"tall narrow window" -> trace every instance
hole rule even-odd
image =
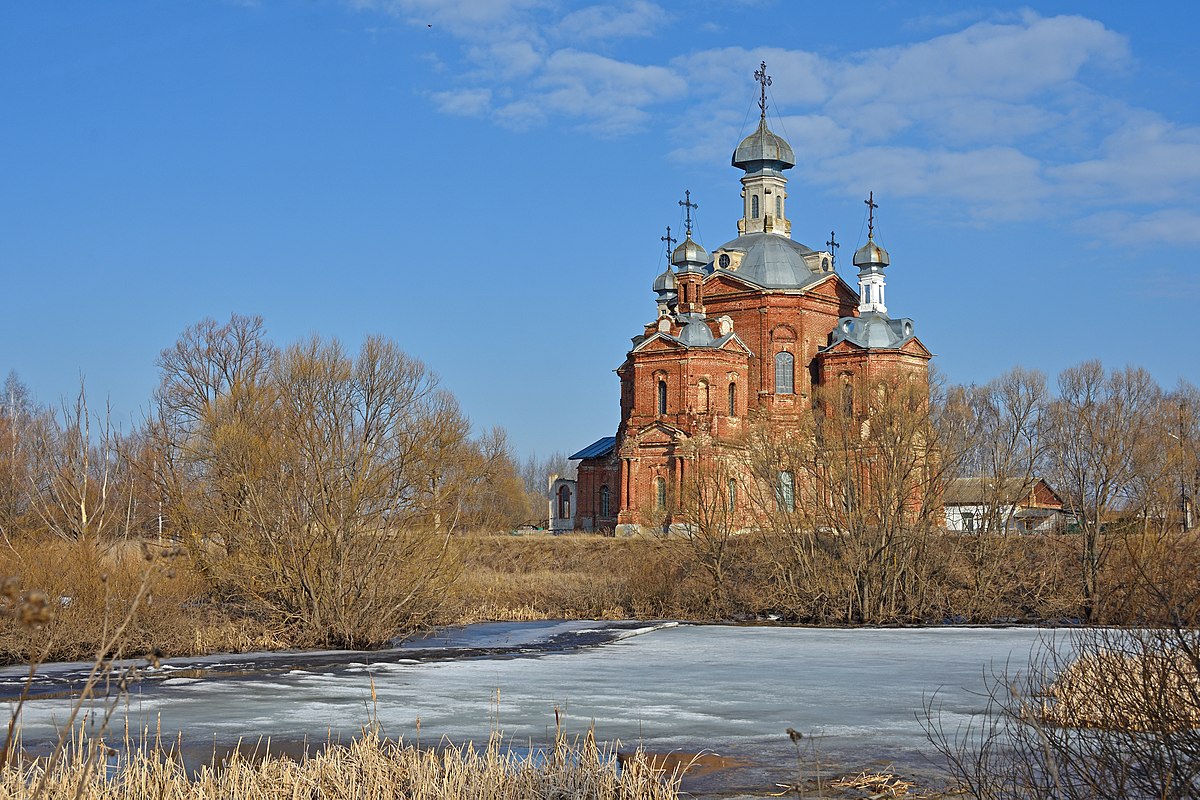
[[[777,492],[777,502],[780,510],[785,510],[792,513],[795,509],[794,492],[794,478],[792,472],[779,472]]]
[[[792,354],[787,352],[779,352],[775,358],[775,394],[794,394],[794,360]]]
[[[600,509],[599,516],[604,517],[610,516],[610,491],[608,485],[603,485],[600,490]]]
[[[736,511],[737,495],[737,489],[736,480],[731,477],[728,481],[727,491],[728,497],[728,511],[733,514]]]
[[[847,416],[852,416],[854,412],[854,392],[853,385],[847,381],[842,388],[842,399],[843,413]]]
[[[736,382],[730,382],[728,388],[728,412],[729,416],[737,416],[736,395]]]
[[[709,413],[709,383],[705,380],[700,380],[698,384],[697,401],[697,409],[699,413]]]
[[[775,216],[778,218],[782,218],[782,196],[777,194],[775,198]]]
[[[751,208],[751,219],[758,219],[760,215],[760,204],[758,195],[752,195]]]
[[[659,380],[657,386],[658,415],[664,415],[667,413],[667,384],[665,380]]]
[[[655,479],[655,487],[656,509],[665,509],[666,505],[666,480],[660,476]]]

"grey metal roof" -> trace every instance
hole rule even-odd
[[[764,166],[763,162],[769,162],[775,169],[786,169],[795,166],[795,155],[787,141],[770,131],[767,127],[765,118],[761,118],[757,129],[740,143],[732,157],[732,165],[750,171]]]
[[[587,459],[599,457],[609,454],[615,449],[616,439],[615,435],[608,437],[604,437],[600,439],[574,454],[568,457],[568,460]]]
[[[701,319],[692,319],[681,329],[678,338],[683,344],[689,347],[703,347],[710,346],[715,338],[710,327]]]
[[[753,233],[742,235],[717,249],[744,253],[738,269],[729,273],[746,279],[763,288],[790,289],[805,287],[827,277],[829,273],[814,271],[803,256],[816,252],[810,248],[785,236],[771,233]]]
[[[674,292],[677,288],[677,283],[674,273],[669,269],[658,276],[654,282],[653,287],[653,291],[657,293],[664,292]]]
[[[687,266],[691,265],[702,266],[708,263],[711,259],[709,253],[696,243],[689,236],[675,248],[671,256],[671,265],[682,266]]]
[[[853,264],[860,267],[869,266],[880,266],[887,267],[890,263],[890,259],[887,251],[874,242],[872,238],[868,242],[861,247],[854,253],[853,260]]]
[[[869,310],[856,317],[841,317],[832,333],[831,343],[825,349],[829,349],[843,341],[847,341],[865,349],[898,349],[915,337],[912,319],[905,318],[893,320],[885,314]]]

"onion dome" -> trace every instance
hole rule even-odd
[[[677,338],[688,347],[703,347],[711,345],[714,340],[713,334],[709,326],[704,322],[702,317],[692,317],[682,329]]]
[[[882,268],[891,264],[887,251],[874,242],[873,238],[869,238],[867,243],[858,249],[853,256],[853,265],[862,268]]]
[[[693,241],[689,235],[676,247],[671,256],[671,264],[685,271],[698,269],[708,264],[710,260],[710,256],[706,250]]]
[[[669,268],[655,279],[653,286],[653,292],[660,294],[677,292],[677,282],[674,274]]]
[[[739,144],[732,158],[732,165],[750,172],[767,165],[779,170],[790,168],[795,165],[795,154],[786,140],[770,131],[767,127],[765,118],[762,118],[756,130]]]

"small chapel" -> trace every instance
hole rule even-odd
[[[767,126],[767,87],[770,82],[764,62],[755,75],[761,86],[759,124],[734,150],[731,165],[741,171],[742,216],[736,221],[737,236],[709,253],[692,239],[690,193],[682,203],[688,215],[683,241],[675,246],[668,230],[669,267],[652,282],[657,316],[632,338],[632,347],[616,371],[620,382],[620,421],[615,435],[602,438],[570,456],[579,463],[575,481],[556,480],[550,527],[630,533],[657,519],[688,477],[697,437],[735,447],[751,419],[771,425],[792,426],[811,407],[816,387],[846,385],[886,370],[905,369],[926,377],[931,354],[915,336],[913,320],[888,316],[885,273],[890,263],[889,253],[874,240],[874,193],[867,198],[870,221],[867,242],[853,253],[857,290],[835,271],[835,238],[818,250],[794,240],[788,211],[787,172],[797,164],[791,145]]]

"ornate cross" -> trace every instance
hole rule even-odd
[[[868,199],[863,202],[868,205],[869,211],[869,239],[873,239],[873,213],[875,209],[879,207],[878,204],[873,203],[873,191],[870,191]]]
[[[689,238],[692,232],[692,226],[691,211],[694,209],[698,209],[698,204],[692,203],[690,200],[690,190],[685,190],[685,201],[679,201],[680,206],[685,207],[686,217],[686,233]]]
[[[831,260],[832,265],[836,265],[836,250],[840,248],[840,244],[836,242],[835,233],[831,231],[831,239],[825,243],[830,248]]]
[[[766,90],[772,83],[771,77],[767,75],[765,61],[760,62],[760,69],[754,73],[754,78],[761,84],[760,109],[762,118],[765,119],[766,109],[767,105],[766,98]]]
[[[666,229],[666,234],[664,237],[660,237],[660,241],[666,242],[666,252],[668,265],[670,262],[673,247],[673,244],[677,243],[677,239],[671,237],[671,229],[668,225]]]

